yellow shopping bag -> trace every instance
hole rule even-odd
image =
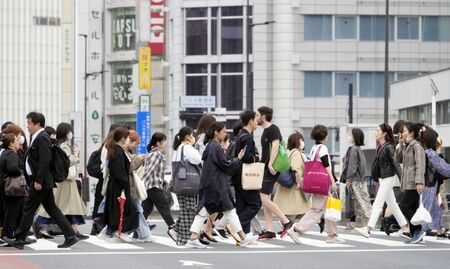
[[[324,218],[328,220],[335,221],[340,221],[341,219],[342,203],[340,199],[331,196],[327,198],[326,207]]]

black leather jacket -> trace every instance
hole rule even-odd
[[[396,162],[394,157],[395,151],[395,150],[393,145],[389,143],[384,143],[379,150],[379,157],[380,170],[381,178],[386,178],[394,176],[396,173],[399,178],[401,178],[401,168],[398,162]]]

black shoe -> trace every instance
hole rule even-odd
[[[17,239],[13,240],[15,239],[9,239],[11,238],[4,237],[3,240],[9,245],[21,250],[25,249],[24,248],[25,242],[24,240]]]
[[[267,240],[276,238],[276,236],[274,232],[267,231],[263,231],[263,232],[259,234],[258,239],[259,240]]]
[[[199,237],[200,244],[201,243],[204,245],[209,245],[210,244],[208,240],[202,239],[204,238]]]
[[[150,224],[149,227],[149,228],[152,232],[156,227],[156,225],[154,224]]]
[[[24,241],[24,245],[27,245],[32,244],[37,242],[37,240],[35,239],[30,238],[26,238]]]
[[[383,231],[385,232],[387,236],[390,236],[391,232],[391,224],[388,220],[387,218],[382,218],[381,224],[382,226]]]
[[[132,238],[135,239],[139,239],[137,232],[133,232],[133,234]]]
[[[65,239],[64,243],[57,246],[59,248],[68,248],[80,241],[77,237],[78,236],[73,236],[69,238],[67,238]]]
[[[322,217],[320,223],[318,223],[319,229],[320,229],[320,233],[324,233],[323,232],[325,228],[325,222],[323,218]]]
[[[35,236],[38,239],[42,239],[40,238],[47,239],[53,239],[54,237],[50,235],[43,233],[40,231],[36,233]]]
[[[91,230],[90,235],[98,235],[101,231],[100,227],[94,222],[92,225],[92,226]]]
[[[89,239],[89,236],[81,234],[79,231],[76,233],[76,237],[80,240],[85,240]]]
[[[226,234],[226,230],[224,229],[220,229],[214,228],[212,231],[212,235],[215,236],[219,236],[221,239],[225,239],[224,240],[228,238]]]
[[[204,232],[203,231],[200,235],[200,238],[205,239],[206,239],[211,242],[215,243],[219,243],[218,242],[215,238],[208,236],[209,235]]]
[[[3,247],[8,246],[8,243],[2,239],[0,237],[0,247]]]

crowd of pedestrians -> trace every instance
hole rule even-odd
[[[339,182],[334,175],[331,156],[327,147],[328,129],[322,125],[315,126],[309,135],[315,143],[307,155],[304,134],[294,131],[285,142],[278,126],[272,123],[273,109],[261,106],[257,111],[243,111],[232,135],[227,134],[226,126],[210,115],[204,115],[200,120],[196,131],[189,127],[182,127],[175,136],[172,146],[172,181],[166,182],[164,178],[165,172],[169,167],[165,156],[168,149],[166,135],[158,132],[153,134],[145,155],[135,153],[140,141],[138,133],[125,126],[113,125],[100,148],[92,153],[87,164],[88,175],[98,179],[92,216],[93,222],[90,236],[97,236],[105,241],[133,242],[152,242],[152,226],[147,220],[155,206],[167,226],[167,234],[176,244],[194,248],[204,248],[231,235],[240,247],[259,241],[289,236],[296,244],[301,244],[302,236],[316,225],[327,234],[326,243],[339,244],[345,242],[338,234],[337,219],[328,217],[327,213],[330,197],[338,197],[338,184],[344,184],[345,216],[348,222],[346,230],[353,230],[369,239],[381,215],[381,228],[389,236],[405,237],[407,244],[421,243],[425,235],[434,235],[439,239],[448,239],[439,200],[439,193],[444,180],[450,177],[450,165],[441,152],[442,142],[437,132],[427,125],[398,121],[393,128],[384,123],[377,127],[375,135],[377,146],[374,164],[368,164],[363,149],[365,132],[355,127],[348,134],[349,147],[343,159]],[[85,217],[88,213],[80,194],[80,178],[77,168],[80,162],[78,147],[73,145],[73,130],[71,125],[63,122],[54,129],[45,125],[45,117],[41,113],[31,112],[26,117],[30,141],[29,145],[22,128],[11,122],[3,123],[1,133],[0,170],[0,246],[11,246],[20,249],[37,241],[29,236],[34,233],[35,238],[52,239],[55,234],[52,227],[56,225],[65,239],[59,248],[67,248],[90,237],[81,233],[78,226],[85,224]],[[367,169],[378,184],[378,191],[372,205],[366,179]],[[413,219],[421,204],[431,214],[432,222],[416,223]],[[171,212],[171,192],[176,194],[179,205],[178,217],[174,219]],[[263,129],[260,143],[261,155],[252,135],[260,125]],[[305,185],[318,183],[321,179],[327,190],[313,190]],[[259,177],[260,186],[249,187],[248,177]],[[265,227],[261,229],[258,214],[262,209]],[[273,224],[274,219],[279,221],[281,228]]]

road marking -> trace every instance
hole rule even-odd
[[[331,248],[354,247],[353,245],[339,244],[329,244],[322,240],[318,240],[305,237],[300,237],[301,245],[307,245],[315,247],[324,248]],[[280,240],[288,242],[293,243],[295,244],[291,238],[287,236],[285,238],[281,239]]]
[[[182,263],[182,266],[200,266],[198,267],[212,266],[212,264],[204,263],[195,261],[179,260],[180,263]]]
[[[413,244],[405,244],[404,242],[388,240],[371,237],[372,238],[366,238],[362,236],[358,235],[353,235],[341,233],[337,237],[342,238],[346,240],[359,242],[369,244],[385,246],[392,247],[417,247],[421,245]],[[311,234],[319,236],[325,236],[327,235],[323,235],[318,232],[308,232],[308,234]]]
[[[435,237],[429,236],[425,236],[425,239],[424,237],[425,242],[430,242],[444,244],[450,245],[450,240],[448,239],[439,239],[439,240]]]
[[[160,236],[152,235],[153,243],[154,243],[170,247],[180,249],[185,249],[188,247],[184,246],[180,246],[175,243],[171,238]]]
[[[37,242],[32,244],[26,245],[26,247],[28,247],[34,250],[42,251],[57,250],[70,250],[70,248],[57,248],[58,244],[54,242],[44,239],[38,239]],[[35,237],[34,236],[30,236],[30,238],[35,239]]]
[[[91,236],[87,239],[80,242],[84,242],[92,244],[106,249],[117,250],[137,249],[143,249],[143,248],[138,246],[126,243],[110,243],[98,238],[94,236]]]
[[[428,249],[420,248],[415,248],[409,249],[405,248],[399,249],[400,248],[390,249],[357,249],[353,248],[351,249],[327,249],[305,250],[252,250],[242,251],[244,250],[236,251],[207,251],[203,250],[193,251],[158,251],[154,252],[148,251],[134,251],[136,252],[127,251],[97,252],[93,251],[87,252],[53,252],[35,253],[31,252],[23,253],[0,253],[0,257],[11,256],[83,256],[96,255],[94,256],[103,255],[172,255],[176,254],[185,255],[201,255],[232,254],[239,254],[243,255],[254,254],[260,254],[264,255],[271,254],[281,254],[304,253],[359,253],[366,253],[377,252],[381,253],[388,252],[434,252],[438,251],[443,252],[450,252],[450,248],[432,248]]]
[[[260,249],[279,248],[285,248],[284,246],[276,245],[258,241],[254,243],[246,246],[244,247],[247,248]],[[236,246],[236,242],[233,238],[229,237],[227,239],[223,239],[217,238],[216,239],[220,242]]]

